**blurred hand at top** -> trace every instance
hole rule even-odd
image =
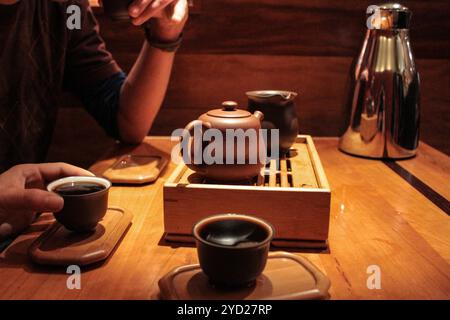
[[[127,9],[134,25],[139,26],[154,18],[151,28],[153,35],[162,41],[171,42],[177,40],[183,29],[188,17],[188,5],[187,0],[134,0]]]
[[[14,236],[24,230],[34,220],[36,213],[45,212],[56,212],[62,210],[65,201],[58,195],[54,193],[46,191],[46,185],[50,182],[63,177],[70,176],[92,176],[93,174],[86,170],[64,163],[47,163],[45,164],[30,164],[18,165],[12,168],[0,175],[0,241],[10,236]]]

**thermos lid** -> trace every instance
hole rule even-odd
[[[386,30],[401,29],[409,29],[412,13],[407,7],[402,5],[398,3],[385,3],[374,6],[374,11],[369,13],[372,19],[371,23],[374,29]]]
[[[409,11],[409,9],[405,6],[399,3],[384,3],[382,4],[378,4],[378,7],[383,10],[400,11]]]

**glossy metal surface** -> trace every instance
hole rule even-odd
[[[407,8],[399,5],[382,5],[377,28],[368,29],[362,49],[352,74],[352,84],[351,115],[349,127],[341,138],[339,147],[342,151],[356,155],[374,158],[407,158],[415,155],[419,138],[419,127],[420,83],[411,48],[408,27],[411,14]]]

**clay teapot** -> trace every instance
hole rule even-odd
[[[197,173],[212,181],[239,181],[250,180],[258,175],[265,164],[266,150],[264,140],[260,134],[261,122],[264,116],[262,112],[256,110],[253,114],[245,110],[238,109],[237,103],[233,101],[222,102],[222,108],[211,110],[201,115],[198,119],[191,122],[187,125],[183,139],[187,146],[188,155],[182,156],[185,164]],[[244,133],[249,133],[248,137],[238,142]],[[236,140],[231,134],[238,136]]]

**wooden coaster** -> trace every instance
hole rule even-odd
[[[215,288],[209,284],[208,278],[202,271],[199,265],[188,265],[176,268],[159,280],[160,299],[171,300],[256,300],[265,299],[290,300],[323,299],[328,298],[328,290],[330,286],[330,281],[325,275],[306,259],[299,256],[284,252],[270,253],[264,273],[257,279],[255,287],[245,288],[234,290],[227,290]]]
[[[168,162],[165,158],[159,156],[141,155],[124,155],[117,160],[114,164],[103,173],[103,176],[113,183],[124,184],[141,184],[153,182],[158,178],[162,170],[164,169]]]
[[[82,266],[94,263],[105,259],[109,256],[116,245],[131,223],[132,218],[132,214],[124,209],[112,207],[107,212],[94,231],[87,233],[76,233],[68,230],[60,224],[56,222],[33,242],[30,247],[28,253],[33,262],[40,264],[53,265],[69,265],[73,264]]]

